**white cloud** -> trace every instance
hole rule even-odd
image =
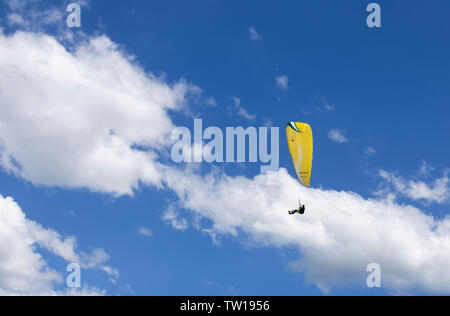
[[[111,282],[113,284],[117,284],[117,281],[120,275],[118,270],[109,266],[103,266],[103,265],[99,267],[99,269],[105,272],[109,277],[109,282]]]
[[[236,97],[231,97],[229,98],[233,101],[235,110],[236,110],[238,115],[248,120],[254,120],[256,119],[256,115],[252,114],[249,113],[245,108],[241,106],[241,99],[240,99]]]
[[[6,0],[4,1],[9,8],[10,9],[15,11],[18,10],[23,10],[24,6],[28,5],[27,4],[26,2],[19,0]]]
[[[332,140],[339,143],[346,143],[350,141],[345,137],[345,136],[343,131],[336,129],[331,129],[328,134],[328,137]]]
[[[11,25],[28,25],[28,22],[24,20],[24,19],[21,15],[13,13],[7,16],[8,24]]]
[[[374,155],[376,152],[376,150],[372,147],[369,146],[366,150],[365,153],[367,156]]]
[[[167,183],[178,195],[184,207],[211,221],[212,225],[209,229],[219,235],[229,235],[247,239],[256,246],[295,247],[299,250],[299,261],[290,264],[291,269],[305,274],[308,281],[312,282],[326,292],[334,286],[357,284],[364,288],[367,275],[365,269],[369,263],[375,262],[381,264],[383,286],[395,291],[406,291],[419,288],[434,293],[450,293],[450,218],[436,220],[411,206],[395,204],[390,199],[365,199],[356,193],[304,188],[283,169],[276,173],[260,175],[252,179],[222,175],[210,175],[202,177],[189,171],[167,169]],[[307,213],[303,216],[288,216],[287,211],[295,206],[298,197],[307,205]]]
[[[145,227],[140,227],[139,230],[139,234],[140,234],[147,237],[151,237],[152,235],[152,231],[149,229]]]
[[[171,225],[174,229],[182,231],[186,230],[188,228],[188,224],[185,218],[180,218],[180,214],[179,213],[176,209],[174,205],[169,205],[168,209],[165,212],[162,218],[165,222]]]
[[[258,33],[254,27],[250,27],[249,29],[249,33],[250,39],[254,41],[258,41],[262,40],[262,38],[259,33]]]
[[[325,104],[323,109],[328,112],[331,112],[335,110],[335,107],[334,106],[327,103],[328,104]]]
[[[431,166],[426,162],[424,161],[418,172],[419,175],[421,176],[428,177],[431,173],[431,172],[435,170],[435,168]]]
[[[109,257],[106,252],[102,249],[95,249],[92,253],[88,258],[88,259],[83,260],[82,266],[85,268],[91,268],[95,267],[100,266],[105,262],[109,260]]]
[[[63,259],[69,263],[79,263],[84,269],[95,268],[103,268],[106,253],[101,249],[95,249],[91,255],[76,252],[76,242],[74,237],[63,238],[60,234],[53,230],[44,228],[39,224],[28,219],[16,202],[11,197],[5,198],[0,194],[0,295],[52,295],[71,294],[56,291],[54,286],[63,282],[63,275],[51,268],[41,255],[39,250],[45,250]],[[78,293],[93,293],[92,288],[85,287]]]
[[[157,167],[155,151],[136,148],[158,149],[164,147],[174,127],[166,111],[180,109],[185,102],[186,94],[197,89],[182,81],[171,85],[150,74],[145,73],[126,56],[106,37],[98,37],[78,45],[72,55],[51,36],[20,32],[8,37],[0,34],[0,164],[8,171],[36,185],[55,186],[70,188],[88,188],[92,191],[110,193],[116,195],[132,194],[140,183],[159,185],[161,179]]]
[[[327,98],[323,97],[320,98],[321,105],[317,107],[317,110],[321,112],[332,112],[336,110],[336,107],[328,102]]]
[[[442,177],[431,182],[432,183],[427,183],[421,180],[407,180],[401,177],[383,170],[379,170],[379,176],[381,177],[394,187],[395,191],[413,200],[422,200],[428,203],[449,203],[450,199],[450,183],[447,170],[445,171]],[[422,165],[420,172],[425,172]]]
[[[7,19],[9,26],[30,30],[38,30],[44,27],[52,25],[52,26],[56,25],[63,26],[65,22],[64,17],[65,11],[59,7],[47,3],[43,5],[41,0],[27,1],[7,0],[6,2],[8,9],[6,13]]]
[[[289,81],[288,77],[284,75],[282,76],[280,76],[275,79],[277,87],[283,90],[287,90],[288,89]]]
[[[215,99],[216,98],[210,97],[205,100],[205,105],[213,107],[217,106],[217,103]]]

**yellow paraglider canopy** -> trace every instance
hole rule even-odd
[[[305,123],[291,122],[287,124],[286,130],[289,149],[295,171],[298,178],[301,184],[308,187],[310,186],[310,181],[313,156],[313,136],[311,126]]]

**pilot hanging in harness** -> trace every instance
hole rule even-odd
[[[291,211],[289,211],[289,215],[295,215],[297,213],[301,214],[302,216],[305,212],[305,205],[302,205],[300,201],[299,202],[299,208],[295,210]]]

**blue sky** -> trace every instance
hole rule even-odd
[[[274,183],[293,184],[293,172],[283,129],[287,121],[309,122],[314,131],[315,147],[311,191],[297,187],[279,197],[284,201],[270,201],[263,215],[249,205],[244,220],[235,226],[224,224],[227,210],[220,210],[220,214],[206,202],[198,203],[201,184],[184,199],[174,184],[157,185],[155,181],[138,178],[139,186],[130,190],[135,194],[116,194],[100,180],[97,186],[64,178],[64,173],[53,174],[50,167],[42,167],[29,153],[40,155],[40,150],[20,151],[32,138],[28,136],[9,142],[7,138],[25,127],[0,132],[0,149],[15,160],[20,168],[15,171],[2,164],[0,191],[1,197],[12,197],[29,219],[58,232],[64,237],[76,236],[78,250],[88,253],[99,247],[108,254],[107,266],[117,270],[117,275],[105,274],[104,269],[83,269],[82,282],[112,295],[339,295],[343,294],[364,295],[450,293],[450,288],[437,282],[411,278],[422,270],[408,263],[403,267],[411,283],[403,287],[397,282],[395,271],[404,270],[402,265],[413,252],[426,252],[428,239],[416,248],[413,240],[394,239],[391,243],[405,249],[405,258],[391,259],[389,234],[395,234],[395,221],[424,214],[436,221],[428,233],[438,233],[442,245],[433,254],[425,253],[433,262],[423,265],[424,269],[437,269],[445,280],[450,280],[450,270],[438,262],[448,257],[450,227],[448,216],[450,192],[448,182],[450,77],[450,25],[446,23],[449,1],[378,1],[382,9],[382,29],[371,29],[366,26],[366,7],[370,1],[155,1],[89,1],[82,8],[82,28],[69,30],[64,23],[66,1],[41,1],[34,6],[16,8],[13,1],[1,1],[0,18],[4,38],[20,30],[37,37],[40,31],[61,41],[61,47],[78,46],[87,38],[103,35],[119,46],[113,51],[135,57],[135,66],[161,78],[164,86],[170,89],[181,80],[202,90],[164,113],[174,126],[192,127],[194,118],[202,118],[204,126],[280,126],[280,167],[286,169],[289,175],[282,172]],[[374,253],[383,253],[382,262],[395,262],[388,269],[386,285],[380,289],[367,289],[365,266],[342,268],[346,261],[334,254],[323,258],[323,271],[311,269],[316,258],[308,249],[330,253],[317,245],[311,232],[311,244],[296,244],[287,236],[253,230],[252,219],[284,217],[288,207],[295,207],[299,191],[318,213],[326,208],[328,212],[347,212],[356,218],[359,206],[339,204],[350,199],[346,194],[354,192],[367,204],[394,226],[377,234],[387,240]],[[236,197],[225,194],[225,201],[219,188],[245,177],[250,181],[243,195],[259,196],[259,164],[202,164],[194,166],[195,183],[203,183],[202,175],[217,172],[231,179],[221,180],[204,191],[220,204]],[[32,25],[12,21],[11,14],[26,15],[47,10],[62,15],[51,23],[33,21]],[[67,260],[39,246],[36,250],[50,266],[65,279]],[[181,172],[187,180],[189,166],[176,166],[167,159],[170,148],[157,149],[158,161]],[[1,85],[0,108],[15,107],[14,92]],[[70,160],[62,153],[41,161],[71,169]],[[188,224],[181,231],[166,220],[169,208]],[[324,222],[318,214],[315,223],[334,236],[335,223]],[[240,99],[240,104],[254,119],[239,116],[232,97]],[[55,148],[56,143],[35,137],[42,148]],[[96,113],[89,124],[95,125],[109,115]],[[330,131],[337,131],[346,140],[341,142],[330,139]],[[93,58],[88,65],[101,68],[109,65]],[[276,79],[283,76],[289,80],[286,87],[277,86]],[[0,65],[1,80],[14,76]],[[0,121],[8,125],[15,115],[0,115]],[[343,247],[354,244],[348,239],[336,237]],[[300,272],[292,265],[303,258],[305,264]],[[421,234],[422,230],[404,222],[399,224]],[[135,77],[122,77],[117,78],[133,86]],[[65,290],[65,283],[54,283],[53,291]],[[212,229],[220,242],[213,241],[205,229]],[[305,229],[298,218],[292,232]],[[139,234],[141,227],[151,231],[151,237]],[[40,104],[60,97],[43,96]],[[69,41],[61,40],[70,32],[76,36]],[[133,117],[125,122],[131,126],[138,120]],[[0,289],[8,290],[0,275]],[[34,41],[16,38],[30,46]],[[400,214],[390,222],[389,213]],[[380,202],[373,208],[370,198]],[[76,57],[83,63],[87,54]],[[51,136],[61,131],[48,129]],[[49,120],[56,119],[50,110]]]

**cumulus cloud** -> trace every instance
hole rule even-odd
[[[106,255],[103,249],[94,249],[93,254],[77,253],[76,241],[74,237],[63,238],[60,234],[53,230],[42,227],[39,223],[27,219],[25,214],[16,202],[10,197],[4,198],[0,194],[0,295],[53,295],[70,294],[74,291],[55,291],[55,286],[63,282],[63,275],[51,268],[41,255],[40,250],[44,250],[71,263],[77,263],[85,269],[94,268],[103,269]],[[86,295],[101,294],[102,292],[86,286],[75,293]]]
[[[92,191],[110,193],[117,196],[127,194],[131,195],[140,183],[158,185],[161,179],[157,167],[155,150],[164,146],[169,140],[170,133],[174,126],[166,111],[179,109],[183,106],[187,94],[197,89],[183,81],[169,85],[161,79],[147,73],[133,63],[131,57],[125,55],[106,37],[98,37],[79,44],[73,53],[68,52],[55,38],[46,35],[18,32],[11,36],[0,35],[0,164],[6,170],[36,185],[55,186],[70,188],[88,188]]]
[[[283,90],[287,90],[289,85],[289,80],[287,76],[283,75],[284,76],[280,76],[275,79],[277,87]]]
[[[328,133],[328,138],[332,140],[339,143],[346,143],[350,141],[345,137],[344,132],[338,129],[331,129]]]
[[[365,199],[356,193],[304,188],[283,169],[275,173],[257,176],[253,179],[212,174],[202,177],[189,171],[167,169],[166,180],[170,188],[176,192],[185,208],[194,211],[196,215],[210,220],[213,226],[207,228],[219,235],[246,238],[256,246],[294,247],[298,249],[300,259],[290,265],[293,270],[303,272],[308,280],[326,292],[333,287],[354,283],[365,287],[366,271],[367,264],[375,262],[382,266],[383,286],[398,291],[406,291],[417,288],[436,293],[450,293],[450,271],[448,264],[450,257],[450,218],[438,221],[411,206],[395,204],[389,199]],[[287,216],[287,211],[295,206],[298,197],[308,206],[306,216]]]
[[[450,199],[450,183],[448,175],[448,171],[445,171],[442,177],[434,180],[429,183],[422,180],[408,180],[384,170],[379,170],[379,176],[383,178],[386,182],[392,186],[396,192],[413,200],[422,200],[428,203],[438,203],[440,204],[449,203]],[[420,169],[420,173],[429,173],[426,170],[426,164]]]

